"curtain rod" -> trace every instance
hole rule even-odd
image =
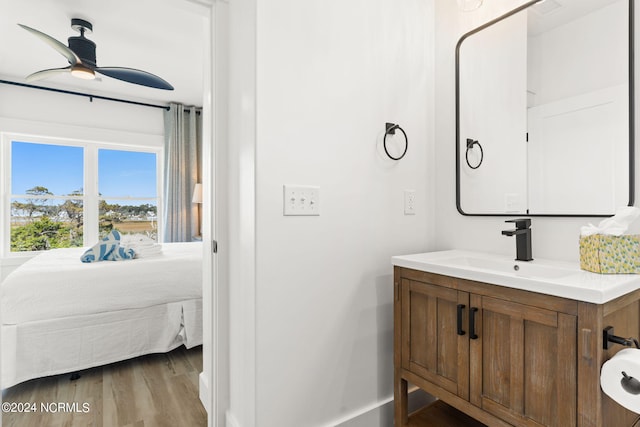
[[[85,93],[66,90],[51,88],[16,82],[5,80],[0,79],[0,83],[35,89],[37,89],[55,92],[86,97],[93,101],[94,98],[103,100],[119,102],[142,106],[157,108],[163,109],[168,111],[170,107],[165,105],[159,105],[139,102],[116,98],[107,97],[98,95],[93,95]]]

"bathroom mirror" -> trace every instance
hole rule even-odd
[[[458,211],[464,215],[597,216],[613,215],[617,207],[634,204],[633,134],[633,0],[543,0],[530,2],[462,36],[456,48],[456,197]]]

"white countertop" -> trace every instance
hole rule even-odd
[[[392,265],[432,273],[530,291],[593,303],[602,304],[640,288],[640,275],[632,274],[598,274],[581,270],[578,263],[574,263],[540,259],[527,262],[515,261],[512,257],[469,251],[449,250],[391,257]]]

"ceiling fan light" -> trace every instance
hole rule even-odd
[[[94,71],[86,67],[79,65],[75,65],[71,70],[71,75],[77,78],[83,79],[86,80],[91,80],[95,79],[95,75]]]

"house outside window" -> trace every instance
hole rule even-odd
[[[57,248],[91,246],[115,228],[122,234],[142,233],[157,241],[159,234],[158,225],[161,206],[159,185],[162,181],[160,163],[161,149],[152,147],[127,144],[105,143],[12,135],[5,135],[2,141],[3,167],[2,177],[4,193],[3,208],[3,230],[5,246],[1,250],[6,254],[13,254],[46,250]]]

